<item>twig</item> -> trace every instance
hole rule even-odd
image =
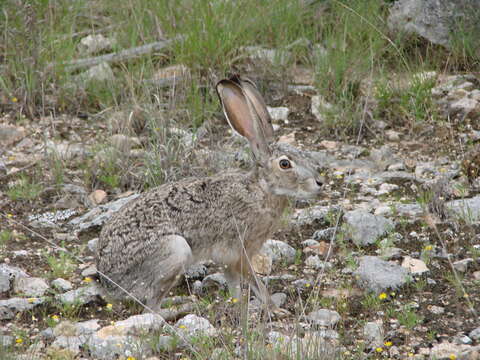
[[[111,63],[116,63],[136,58],[143,55],[162,50],[170,46],[173,42],[183,38],[181,37],[175,37],[177,38],[160,41],[136,47],[123,50],[116,53],[112,53],[89,58],[80,59],[64,63],[63,64],[68,71],[72,71],[97,65],[104,62]],[[58,64],[51,63],[47,66],[51,68]]]

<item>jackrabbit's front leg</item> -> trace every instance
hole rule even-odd
[[[273,314],[277,317],[281,318],[290,315],[289,311],[278,307],[272,300],[269,291],[263,282],[252,268],[250,260],[244,256],[234,264],[227,267],[225,274],[230,291],[233,297],[240,299],[241,297],[241,277],[246,280],[254,292],[257,297],[261,300],[265,307],[265,309],[269,315]]]
[[[249,284],[255,294],[264,304],[269,305],[273,304],[270,297],[268,290],[261,279],[256,275],[251,265],[250,259],[243,255],[237,262],[228,266],[225,272],[225,276],[231,293],[234,298],[241,298],[241,283],[242,277]]]

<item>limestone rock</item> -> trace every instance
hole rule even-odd
[[[369,290],[378,293],[390,288],[395,289],[406,283],[408,279],[408,273],[406,269],[394,263],[385,261],[373,256],[364,256],[360,258],[358,269],[353,273],[357,278],[360,285]]]
[[[353,210],[344,214],[344,219],[348,236],[356,245],[368,245],[374,243],[379,238],[394,228],[394,224],[392,221],[381,216],[374,215],[362,210]]]
[[[478,12],[478,2],[476,6],[475,0],[425,0],[421,1],[413,0],[399,0],[392,6],[388,20],[388,25],[392,31],[418,35],[427,39],[433,43],[449,47],[451,36],[458,27],[459,23],[475,22],[475,17]]]
[[[44,279],[40,278],[32,277],[17,277],[14,282],[13,287],[15,292],[23,294],[27,296],[34,297],[43,296],[49,288],[49,286]]]

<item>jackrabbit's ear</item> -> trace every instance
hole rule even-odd
[[[233,80],[229,79],[224,79],[217,83],[216,89],[222,104],[223,110],[229,124],[234,130],[249,141],[252,150],[256,159],[263,160],[271,154],[264,132],[262,122],[252,102],[245,93],[240,84]]]
[[[250,101],[254,108],[259,118],[265,139],[269,142],[273,140],[273,132],[272,120],[268,111],[264,100],[257,88],[254,82],[248,78],[241,76],[236,75],[231,78],[231,80],[239,84],[248,100]]]

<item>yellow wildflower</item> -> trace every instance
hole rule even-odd
[[[14,215],[9,213],[6,215],[8,218],[12,218],[13,216]]]
[[[383,349],[382,347],[378,347],[374,350],[378,353],[380,353],[384,350]]]
[[[383,300],[387,298],[387,294],[383,292],[379,294],[378,297],[380,300]]]
[[[17,103],[18,101],[19,100],[15,97],[12,97],[11,101],[14,103]]]
[[[132,356],[127,357],[127,360],[136,360],[136,358]]]
[[[27,300],[29,304],[30,302],[30,304],[35,302],[36,298],[28,298]]]
[[[83,281],[86,283],[89,283],[93,281],[92,278],[88,277],[85,277]]]
[[[311,286],[311,284],[310,283],[306,283],[305,286],[306,288],[307,286],[307,288]]]
[[[387,347],[390,347],[394,344],[390,341],[386,341],[385,343],[384,341],[384,345]]]
[[[106,309],[108,310],[112,310],[113,306],[111,303],[109,303],[106,305]]]
[[[23,339],[21,338],[16,338],[15,342],[17,343],[15,344],[22,344],[23,343]]]
[[[449,359],[452,360],[456,360],[457,359],[456,355],[452,354],[450,356],[449,354]]]
[[[180,325],[179,328],[182,329],[186,329],[186,326],[184,325]]]
[[[424,250],[426,251],[430,251],[434,248],[433,247],[432,245],[428,245],[424,247]]]
[[[234,303],[234,304],[238,302],[238,299],[236,298],[232,298],[232,303]]]

